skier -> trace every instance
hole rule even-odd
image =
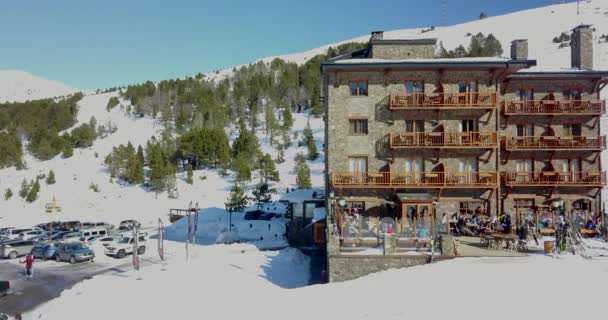
[[[31,279],[33,275],[33,264],[35,260],[33,256],[30,254],[28,254],[25,259],[26,260],[20,261],[18,263],[25,264],[26,272],[26,277],[27,279]]]

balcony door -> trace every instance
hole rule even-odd
[[[534,97],[534,89],[530,88],[525,88],[527,89],[520,89],[518,92],[520,101],[523,101],[523,105],[529,107],[533,107],[534,101],[533,103]]]
[[[582,159],[580,158],[574,158],[572,159],[568,159],[568,163],[564,163],[564,172],[568,172],[570,174],[566,177],[567,181],[575,182],[580,180],[582,173],[581,174],[582,168]]]
[[[423,102],[424,98],[424,82],[422,81],[406,81],[405,84],[405,90],[408,97],[408,101],[409,103],[411,98],[411,102],[415,104],[420,104]]]
[[[516,142],[518,146],[522,147],[532,145],[534,144],[534,124],[519,124],[521,125],[517,125],[517,137]]]
[[[477,176],[478,166],[478,162],[477,158],[473,157],[469,157],[463,158],[458,159],[459,165],[457,178],[459,183],[468,183],[475,182]]]
[[[459,93],[460,93],[466,98],[464,99],[467,104],[473,104],[477,103],[478,86],[477,81],[461,81],[458,83],[459,89]]]
[[[359,181],[365,180],[364,179],[364,178],[367,172],[367,157],[357,156],[353,157],[349,157],[349,171],[350,171],[352,175],[354,180]]]
[[[533,159],[518,159],[515,161],[516,181],[519,182],[530,182],[533,176],[534,167],[533,166]]]
[[[422,157],[417,157],[415,158],[406,158],[404,164],[404,169],[405,173],[406,183],[416,183],[420,182],[421,177],[424,170]]]
[[[460,133],[461,131],[460,138],[460,143],[464,145],[467,145],[475,141],[476,136],[475,132],[478,132],[478,128],[477,121],[474,119],[464,119],[466,120],[461,120],[459,128]]]

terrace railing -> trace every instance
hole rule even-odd
[[[549,171],[533,171],[531,172],[504,172],[502,176],[505,185],[508,186],[602,186],[606,185],[606,172],[593,172],[581,171],[571,172]]]
[[[604,100],[523,100],[506,100],[501,103],[505,115],[589,115],[600,115],[605,113],[606,103]]]
[[[494,188],[498,186],[498,172],[333,172],[330,178],[332,185],[336,188],[422,188],[426,187],[437,188]]]
[[[605,136],[509,136],[503,138],[504,145],[506,150],[596,150],[598,151],[606,149],[606,140]]]
[[[483,109],[494,108],[497,103],[497,96],[496,92],[485,92],[429,93],[398,93],[392,92],[389,98],[389,109],[394,110],[423,109]]]
[[[391,133],[389,139],[389,144],[390,148],[439,148],[492,148],[497,146],[497,132],[404,132],[402,133]]]

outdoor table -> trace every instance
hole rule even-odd
[[[517,235],[513,234],[495,233],[491,234],[491,235],[495,240],[497,249],[502,249],[505,243],[506,244],[508,249],[509,248],[514,248],[516,247],[511,244],[517,240]],[[504,240],[504,244],[503,243]]]

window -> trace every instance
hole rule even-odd
[[[534,170],[533,165],[533,160],[531,159],[519,159],[517,160],[516,161],[516,171],[519,172],[531,172]]]
[[[476,172],[477,170],[477,158],[460,158],[459,161],[459,172],[463,173],[467,173]]]
[[[565,100],[581,100],[581,90],[576,88],[572,89],[565,89],[563,92],[564,101]]]
[[[460,210],[459,210],[461,214],[467,214],[471,215],[475,214],[482,215],[487,215],[488,210],[487,209],[487,202],[476,201],[473,201],[469,202],[461,202],[459,203],[460,207]]]
[[[410,94],[415,93],[423,93],[424,91],[424,82],[420,81],[406,81],[405,83],[405,87],[406,93]]]
[[[459,93],[473,92],[477,92],[477,82],[475,81],[460,81],[459,83],[458,81]]]
[[[423,172],[423,161],[421,157],[416,157],[418,158],[406,158],[405,161],[405,167],[404,165],[405,172],[412,173],[417,173],[419,174]]]
[[[460,125],[461,132],[476,132],[477,130],[476,121],[472,119],[461,120],[461,127]]]
[[[366,173],[367,171],[367,157],[349,157],[349,168],[350,172],[355,173]]]
[[[517,125],[517,136],[522,137],[526,136],[529,137],[534,136],[534,125],[532,124],[526,124],[524,125]]]
[[[350,124],[349,134],[354,135],[364,135],[368,134],[368,120],[366,119],[351,119],[349,120]]]
[[[367,96],[368,94],[368,86],[367,81],[354,81],[349,83],[350,91],[352,96],[353,95],[358,96],[358,95]]]
[[[405,125],[406,123],[406,132],[424,132],[425,130],[425,125],[424,120],[406,120]]]
[[[564,124],[563,127],[563,134],[566,136],[575,136],[580,137],[582,134],[582,124],[578,123],[576,124]]]

